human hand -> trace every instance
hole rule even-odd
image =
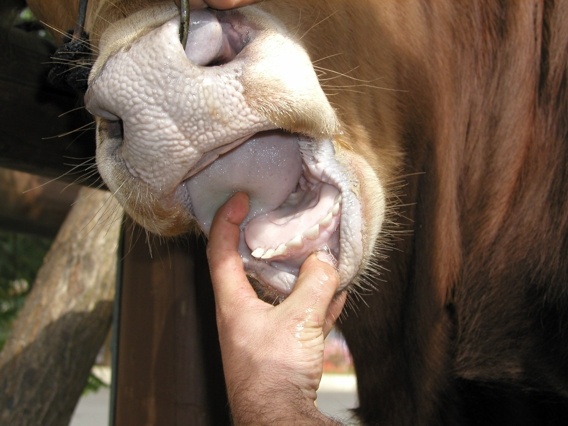
[[[342,310],[345,300],[345,293],[336,296],[339,280],[338,274],[323,252],[312,255],[302,265],[297,283],[291,294],[278,307],[259,300],[247,279],[237,249],[240,231],[238,227],[248,212],[248,196],[240,192],[220,208],[213,222],[207,249],[216,303],[216,312],[227,390],[235,422],[245,424],[252,421],[256,424],[262,424],[264,419],[272,424],[280,423],[289,424],[299,420],[335,424],[320,413],[315,407],[316,392],[322,376],[324,340]]]
[[[244,6],[262,1],[263,0],[190,0],[189,3],[191,9],[197,8],[201,8],[210,7],[218,9],[230,9]],[[179,7],[180,3],[180,0],[173,0]]]

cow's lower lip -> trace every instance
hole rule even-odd
[[[211,164],[185,182],[191,205],[191,209],[203,231],[208,234],[213,217],[218,208],[235,192],[248,192],[250,199],[250,212],[243,223],[239,248],[247,272],[262,283],[271,287],[283,295],[289,294],[295,283],[300,266],[311,253],[318,250],[326,250],[340,260],[340,228],[342,204],[342,194],[314,153],[318,144],[332,145],[330,141],[316,141],[281,131],[272,131],[257,134],[229,152],[220,156]]]

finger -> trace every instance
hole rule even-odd
[[[248,212],[248,196],[243,193],[237,193],[219,209],[213,221],[207,247],[207,252],[215,298],[217,305],[222,308],[238,299],[248,296],[256,298],[256,294],[248,282],[238,250],[240,231],[239,226]]]
[[[190,8],[195,9],[203,8],[207,7],[207,4],[202,0],[190,0],[189,2]],[[175,2],[179,7],[180,3],[180,0],[175,0]]]
[[[202,0],[189,0],[189,4],[191,9],[196,9],[203,8],[207,7],[207,4]],[[180,0],[174,0],[174,2],[179,8],[180,6]]]
[[[334,297],[328,309],[324,323],[323,330],[325,338],[334,326],[343,309],[347,297],[347,293],[348,292],[344,291]]]
[[[197,0],[190,0],[189,3],[192,9],[204,8],[208,6],[218,9],[228,9],[245,6],[251,4],[256,3],[261,0]],[[180,0],[174,0],[174,2],[179,8],[180,4]]]
[[[337,271],[334,266],[330,264],[330,256],[324,252],[318,252],[309,256],[300,268],[298,279],[291,294],[283,303],[295,306],[302,306],[313,314],[313,318],[317,321],[319,325],[323,326],[329,306],[336,292],[339,285],[339,276]]]
[[[204,0],[210,7],[218,9],[228,9],[240,7],[256,3],[261,0]]]

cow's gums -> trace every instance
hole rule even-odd
[[[241,233],[241,253],[251,275],[284,296],[295,279],[296,267],[310,250],[325,248],[338,258],[343,288],[349,289],[353,308],[340,324],[355,360],[360,406],[356,411],[364,423],[392,425],[565,424],[568,418],[568,261],[568,94],[568,2],[513,1],[273,0],[227,13],[209,10],[196,13],[185,52],[179,41],[177,11],[172,2],[91,0],[86,26],[98,57],[90,76],[87,107],[98,118],[97,162],[106,182],[133,217],[150,230],[166,236],[187,232],[196,222],[207,233],[213,212],[233,191],[250,192],[252,210]],[[31,2],[50,24],[67,29],[74,15],[43,2]]]

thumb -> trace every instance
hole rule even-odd
[[[333,257],[325,252],[316,252],[308,257],[301,267],[296,284],[291,294],[283,303],[295,306],[303,306],[306,311],[310,311],[313,315],[313,319],[316,320],[319,326],[323,326],[325,321],[330,304],[340,284],[339,275],[333,264]]]
[[[192,9],[203,8],[207,7],[207,6],[219,9],[230,9],[247,5],[255,3],[260,0],[189,0],[189,4]],[[179,7],[182,0],[174,0],[174,3]]]
[[[256,3],[260,0],[205,0],[205,4],[206,2],[209,7],[220,9],[230,9],[244,6]]]

